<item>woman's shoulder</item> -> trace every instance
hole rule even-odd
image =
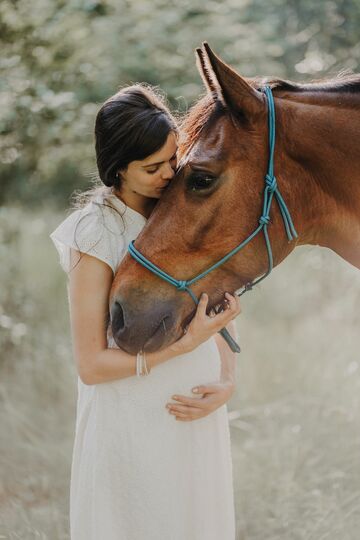
[[[99,195],[92,198],[80,208],[73,209],[69,214],[50,235],[59,253],[61,265],[67,273],[73,266],[72,262],[73,258],[71,250],[92,255],[107,263],[114,272],[126,249],[125,231],[126,225],[120,210],[113,207],[103,196]]]
[[[88,224],[98,224],[99,220],[106,225],[112,225],[117,229],[121,229],[123,233],[130,232],[131,236],[133,233],[133,229],[140,231],[146,222],[146,218],[136,211],[129,207],[118,197],[110,190],[107,188],[103,190],[101,189],[94,193],[88,201],[79,208],[75,209],[68,217],[69,222],[76,220],[83,221]]]
[[[75,251],[92,255],[106,262],[112,269],[114,273],[126,251],[128,243],[137,237],[146,222],[146,218],[137,212],[128,207],[113,193],[103,190],[97,190],[91,197],[82,207],[73,210],[50,235],[60,255],[61,266],[68,272],[73,266],[72,262],[72,251]]]
[[[68,234],[72,235],[76,232],[79,237],[86,236],[93,236],[102,231],[102,229],[113,230],[114,234],[125,233],[126,225],[125,214],[126,206],[122,203],[123,209],[119,203],[116,207],[113,203],[112,196],[108,196],[100,192],[95,194],[78,206],[68,211],[68,215],[64,219],[50,236],[53,236],[56,232],[64,234]]]

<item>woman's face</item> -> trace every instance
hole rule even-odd
[[[148,198],[160,198],[163,190],[168,184],[174,176],[176,167],[177,136],[174,132],[170,132],[165,143],[161,149],[142,160],[134,161],[130,163],[125,171],[120,171],[121,179],[121,186],[120,193],[126,194],[133,193]]]

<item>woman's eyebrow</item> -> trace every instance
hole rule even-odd
[[[154,167],[155,166],[160,165],[164,163],[164,161],[162,161],[160,162],[153,163],[143,166],[142,168]],[[170,159],[172,159],[176,157],[177,148],[175,152],[173,155]]]

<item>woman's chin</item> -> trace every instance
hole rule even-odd
[[[151,198],[156,199],[160,199],[163,193],[163,192],[162,188],[161,190],[157,190],[150,195],[148,196]]]

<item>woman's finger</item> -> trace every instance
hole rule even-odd
[[[208,296],[206,293],[202,293],[198,304],[197,309],[195,316],[195,317],[199,317],[202,318],[206,316],[206,312],[208,303]]]
[[[172,399],[177,402],[187,405],[197,408],[201,408],[202,406],[202,398],[193,398],[185,396],[172,396]],[[168,406],[174,405],[173,403],[169,403]]]
[[[238,315],[241,312],[240,301],[239,297],[236,295],[234,296],[229,293],[226,292],[225,295],[226,301],[227,299],[229,308],[237,312]]]
[[[221,329],[224,326],[233,319],[239,314],[236,307],[232,306],[229,306],[229,308],[223,311],[218,314],[212,319],[211,320],[214,325],[214,327],[218,328],[220,324]]]
[[[195,393],[202,394],[206,394],[215,393],[219,391],[219,387],[218,383],[214,383],[216,384],[208,385],[198,385],[200,386],[196,387],[196,393],[195,391],[195,387],[192,391]]]
[[[173,406],[169,408],[170,415],[171,414],[176,414],[180,413],[184,414],[197,416],[199,413],[199,409],[190,406],[180,405],[173,405]]]
[[[180,420],[187,421],[194,420],[204,415],[200,414],[195,414],[187,412],[183,412],[179,411],[175,412],[175,410],[172,414],[171,412],[170,415],[175,417],[176,420]]]

